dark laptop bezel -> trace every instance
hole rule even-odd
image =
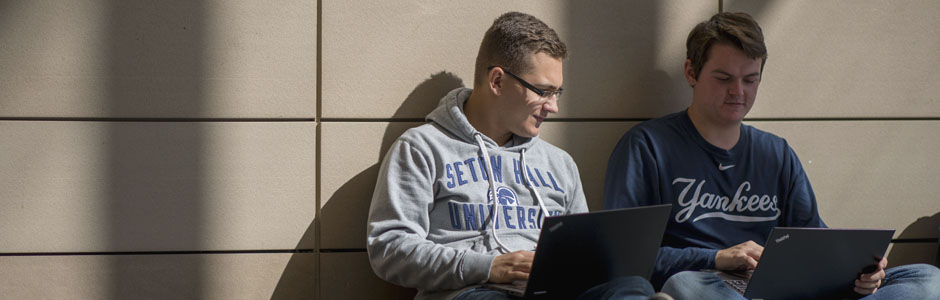
[[[865,271],[872,270],[885,254],[895,231],[890,229],[846,229],[778,227],[773,229],[767,241],[757,268],[753,272],[744,297],[750,299],[821,299],[853,297],[854,280]]]
[[[525,294],[525,298],[573,299],[591,287],[621,276],[639,276],[648,279],[652,273],[671,210],[672,204],[617,209],[578,214],[557,216],[545,218]]]

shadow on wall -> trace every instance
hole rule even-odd
[[[563,39],[569,46],[570,56],[565,65],[566,71],[565,86],[571,90],[566,99],[560,106],[570,116],[578,118],[602,117],[615,118],[653,118],[680,110],[688,105],[691,93],[681,76],[684,57],[675,57],[676,61],[663,66],[658,64],[666,46],[675,41],[660,42],[664,32],[661,16],[669,17],[670,9],[662,7],[663,1],[609,1],[570,2],[567,9],[569,28],[559,30],[569,32]]]
[[[181,251],[204,250],[204,171],[201,166],[205,137],[198,123],[174,122],[152,122],[141,120],[137,121],[100,121],[107,133],[103,145],[108,162],[106,168],[106,234],[108,251]],[[106,92],[106,118],[181,118],[198,117],[204,114],[206,69],[204,65],[206,44],[206,7],[202,1],[164,2],[113,0],[107,3],[105,43],[101,48],[106,59],[106,76],[103,88]],[[205,260],[199,255],[181,257],[174,262],[163,255],[108,255],[110,267],[109,299],[205,299]]]
[[[938,229],[940,226],[940,213],[937,213],[932,216],[919,218],[902,231],[896,238],[900,240],[909,239],[931,239],[927,242],[905,243],[895,243],[888,255],[888,261],[890,266],[894,266],[917,263],[928,263],[940,266],[940,249],[938,249],[938,242],[935,238],[939,236]]]
[[[354,176],[340,187],[325,203],[318,218],[322,231],[343,229],[342,235],[360,237],[365,245],[367,216],[371,201],[373,189],[381,163],[377,161]],[[463,81],[454,74],[443,71],[433,75],[413,89],[392,117],[399,118],[406,115],[426,115],[436,108],[439,100],[451,90],[464,86]],[[299,253],[292,256],[271,299],[285,299],[308,298],[321,292],[316,290],[313,283],[314,269],[308,255]],[[348,291],[351,297],[364,287],[371,289],[369,295],[393,295],[391,299],[413,299],[417,291],[388,284],[381,285],[365,284],[359,279],[381,281],[376,277],[364,278],[356,277],[370,271],[368,261],[348,263],[350,274],[320,274],[343,279],[357,279],[343,281],[344,286],[330,286],[337,291]],[[404,124],[392,122],[387,126],[382,138],[381,149],[373,149],[383,155],[393,143],[405,130],[411,127],[411,123]],[[311,223],[296,249],[312,249],[315,244],[315,224]],[[360,253],[363,249],[337,249],[323,248],[320,253],[338,250]],[[336,247],[323,243],[324,232],[321,232],[321,247]],[[320,283],[324,282],[324,276],[320,276]]]

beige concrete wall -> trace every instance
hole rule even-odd
[[[472,2],[291,0],[274,5],[259,1],[38,1],[3,1],[0,10],[0,148],[0,294],[14,298],[355,299],[409,299],[414,291],[387,284],[371,273],[364,250],[365,219],[379,163],[387,147],[405,129],[417,125],[449,89],[472,85],[473,62],[481,35],[496,16],[510,9],[533,13],[554,27],[572,50],[564,69],[566,93],[557,117],[544,125],[542,137],[570,152],[578,164],[591,209],[600,209],[607,157],[620,136],[639,121],[686,108],[691,92],[681,77],[685,37],[693,25],[723,8],[751,12],[764,26],[770,54],[759,96],[748,123],[786,138],[801,157],[819,199],[820,212],[830,226],[895,228],[903,240],[936,238],[940,215],[939,186],[940,110],[938,60],[940,4],[928,0],[899,3],[878,0],[810,1],[496,1]],[[894,244],[890,257],[892,264],[935,260],[936,242]]]
[[[0,275],[0,294],[9,299],[317,299],[318,254],[315,250],[317,201],[317,0],[290,0],[273,5],[265,1],[187,1],[40,0],[0,2],[0,141]]]

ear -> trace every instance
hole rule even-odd
[[[505,77],[505,73],[501,67],[495,67],[490,69],[487,75],[487,79],[488,87],[491,91],[492,94],[497,96],[501,95],[502,85]]]
[[[694,87],[697,82],[696,75],[694,70],[690,59],[687,59],[684,66],[684,75],[688,83],[691,87]]]

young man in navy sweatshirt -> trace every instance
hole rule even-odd
[[[785,139],[741,123],[754,103],[767,55],[761,28],[749,15],[742,13],[720,13],[694,27],[688,38],[684,75],[693,92],[692,102],[688,109],[639,124],[624,135],[610,157],[605,183],[604,204],[606,209],[672,203],[674,208],[665,233],[652,283],[677,299],[743,299],[723,283],[714,272],[697,272],[706,269],[729,270],[753,269],[760,259],[764,243],[773,227],[827,227],[819,215],[813,189],[799,160]],[[882,259],[874,272],[861,275],[855,282],[855,291],[872,299],[937,299],[940,295],[940,271],[929,265],[910,265],[885,270],[886,260]]]

